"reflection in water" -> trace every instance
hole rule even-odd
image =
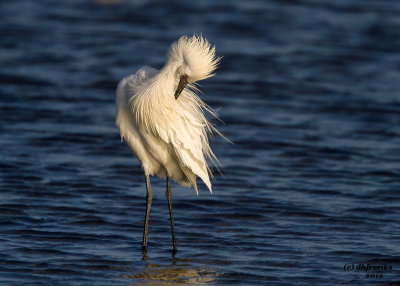
[[[164,265],[148,263],[145,266],[138,274],[125,275],[124,277],[130,279],[140,280],[139,285],[174,285],[193,284],[200,285],[204,283],[208,285],[212,285],[217,275],[215,269],[202,267],[197,268],[191,267],[188,262],[192,262],[193,265],[193,260],[185,259],[174,259],[172,265]],[[138,281],[135,281],[135,285],[138,285]]]

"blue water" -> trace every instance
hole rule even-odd
[[[400,1],[359,0],[189,1],[166,2],[162,1],[98,0],[51,1],[1,0],[0,8],[0,285],[325,285],[400,284]],[[223,176],[216,172],[212,196],[201,183],[199,197],[193,190],[172,184],[178,252],[172,257],[167,203],[164,195],[165,181],[152,178],[154,197],[149,230],[149,252],[142,260],[141,243],[145,204],[144,178],[138,162],[120,139],[114,123],[115,89],[119,79],[145,65],[161,68],[168,46],[182,34],[201,33],[215,45],[222,61],[216,76],[202,83],[203,99],[218,112],[225,125],[217,122],[218,127],[234,144],[215,136],[212,145],[223,166]]]

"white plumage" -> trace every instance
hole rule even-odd
[[[175,181],[184,186],[194,186],[197,193],[196,175],[200,177],[206,185],[212,191],[206,159],[215,157],[209,146],[207,135],[213,128],[204,114],[204,109],[214,114],[194,92],[196,88],[190,83],[210,77],[215,69],[219,59],[215,58],[215,48],[210,48],[210,44],[201,37],[194,36],[190,38],[182,37],[171,46],[166,64],[160,71],[149,67],[143,67],[135,74],[124,78],[118,85],[116,104],[116,124],[119,128],[121,136],[141,162],[144,171],[150,175],[155,175],[165,178],[167,174]],[[181,75],[187,75],[189,84],[182,92],[178,99],[174,99],[174,94],[178,86]]]
[[[211,47],[206,38],[195,36],[189,37],[184,36],[170,46],[165,66],[159,71],[150,67],[143,67],[135,74],[125,77],[118,85],[116,101],[116,122],[122,138],[138,158],[142,165],[146,176],[153,175],[166,178],[169,187],[169,177],[184,186],[189,187],[193,185],[197,194],[196,176],[200,177],[211,192],[212,188],[209,176],[210,170],[207,164],[207,159],[216,160],[208,141],[208,134],[215,130],[205,116],[204,110],[215,116],[215,114],[194,92],[198,90],[193,83],[213,76],[213,72],[216,68],[219,61],[215,54],[215,47]],[[145,249],[147,241],[143,241],[143,245]]]

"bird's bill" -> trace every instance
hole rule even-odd
[[[181,77],[180,75],[180,80],[177,88],[175,92],[175,99],[179,99],[178,98],[188,83],[188,79],[187,75],[182,75]]]

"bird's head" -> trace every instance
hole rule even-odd
[[[194,35],[191,37],[183,36],[176,42],[171,45],[168,55],[167,65],[172,67],[176,77],[179,81],[175,94],[175,98],[177,99],[187,84],[190,83],[205,79],[214,75],[213,72],[217,67],[220,59],[215,56],[215,47],[211,47],[208,41],[201,36]]]

